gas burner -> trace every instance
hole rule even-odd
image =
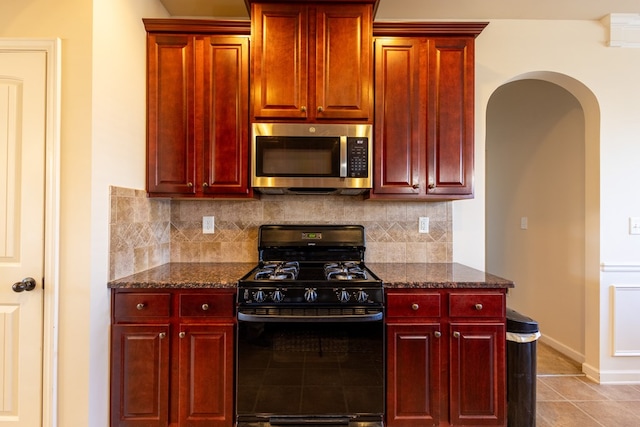
[[[278,262],[265,264],[256,272],[255,277],[256,280],[295,280],[298,276],[300,267],[298,262],[294,261],[289,261],[287,262]]]
[[[355,262],[344,262],[340,263],[328,263],[324,265],[325,276],[327,280],[367,280],[368,278],[366,271],[361,266]]]

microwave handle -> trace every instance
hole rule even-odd
[[[348,159],[347,152],[347,136],[340,136],[340,162],[339,175],[342,179],[347,177],[347,163]]]

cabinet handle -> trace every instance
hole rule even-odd
[[[418,183],[412,185],[413,190],[414,189],[418,189],[420,188],[420,184],[416,184]]]
[[[453,337],[457,339],[460,338],[460,332],[456,331],[454,332],[453,333]]]
[[[429,183],[428,186],[429,189],[433,189],[435,188],[435,184],[431,183]]]
[[[417,311],[419,309],[419,305],[416,303],[415,303],[411,305],[411,309],[415,311]]]
[[[209,310],[209,304],[205,303],[201,305],[203,306],[201,307],[203,311],[205,311]]]
[[[304,112],[308,111],[307,110],[306,106],[301,106],[300,109],[300,111],[304,113]]]
[[[161,332],[160,334],[159,332],[159,337],[160,339],[164,339],[166,337],[166,333],[165,332]]]
[[[440,338],[441,337],[441,333],[440,331],[436,331],[435,330],[434,335],[436,338]]]
[[[144,303],[138,303],[136,306],[137,310],[142,310],[146,308],[146,304]]]
[[[206,188],[206,186],[207,188],[209,184],[206,182],[205,182],[201,185]]]
[[[478,303],[476,304],[475,305],[475,309],[479,311],[483,309],[483,305],[479,303]]]
[[[193,187],[193,183],[192,182],[188,182],[187,185],[187,187]]]
[[[186,333],[184,332],[180,332],[179,335],[180,338],[184,338],[186,335]]]
[[[318,106],[317,109],[318,112],[321,113],[325,110],[324,109],[322,106]]]

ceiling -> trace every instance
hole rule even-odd
[[[538,0],[534,2],[520,3],[516,0],[380,0],[375,21],[392,20],[412,20],[417,21],[442,20],[529,19],[598,20],[611,13],[629,13],[640,14],[640,0]],[[217,18],[226,19],[249,19],[244,0],[160,0],[172,16]]]

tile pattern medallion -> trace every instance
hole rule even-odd
[[[257,262],[257,230],[261,224],[302,223],[362,224],[366,231],[366,248],[365,259],[366,263],[452,262],[452,202],[388,202],[363,200],[362,196],[263,196],[259,199],[246,201],[220,200],[176,200],[147,198],[145,191],[111,187],[111,216],[110,279],[127,276],[167,262]],[[215,216],[215,234],[202,234],[202,216]],[[430,233],[418,234],[418,217],[429,217]]]

